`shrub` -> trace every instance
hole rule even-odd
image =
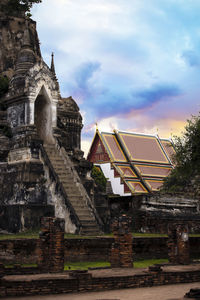
[[[97,185],[102,191],[106,191],[106,186],[107,180],[99,167],[93,166],[91,175]]]
[[[20,14],[21,13],[26,13],[29,17],[31,16],[30,11],[33,5],[33,4],[37,3],[41,3],[43,1],[41,0],[8,0],[6,4],[2,4],[2,10],[8,15],[16,15],[16,16]]]
[[[200,115],[197,116],[192,116],[191,120],[187,120],[187,124],[185,128],[185,132],[183,133],[182,137],[175,137],[174,143],[176,152],[174,156],[175,167],[169,176],[165,178],[163,189],[172,192],[182,192],[187,185],[191,183],[191,180],[195,180],[196,176],[200,175]]]

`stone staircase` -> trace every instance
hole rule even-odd
[[[52,144],[44,144],[43,146],[46,153],[56,174],[57,174],[59,180],[62,185],[67,196],[67,199],[70,203],[73,208],[78,219],[80,223],[80,234],[83,235],[93,235],[91,236],[99,235],[101,232],[96,220],[95,215],[95,211],[89,207],[88,202],[90,200],[85,189],[82,184],[80,179],[71,161],[66,152],[62,148],[62,151],[56,148],[56,145]],[[91,202],[89,206],[92,206]]]

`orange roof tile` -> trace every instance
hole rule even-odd
[[[152,191],[158,191],[161,187],[163,185],[163,181],[157,180],[152,180],[148,179],[150,180],[145,180],[145,183],[149,186]]]
[[[113,134],[102,133],[101,135],[105,143],[111,157],[113,161],[124,162],[128,161],[127,160],[116,138]]]
[[[148,193],[148,191],[141,182],[132,181],[128,180],[125,180],[125,182],[128,186],[130,190],[134,193],[141,193],[139,194],[143,193],[141,194],[146,193],[144,194]]]
[[[165,177],[169,175],[171,171],[172,168],[171,167],[161,166],[157,167],[159,166],[143,165],[142,165],[134,164],[135,168],[139,171],[142,176],[163,177]]]
[[[173,161],[173,157],[175,154],[175,150],[173,145],[171,141],[169,140],[162,139],[160,140],[163,147],[170,160]]]
[[[131,133],[127,133],[119,132],[118,134],[120,137],[124,148],[125,148],[129,155],[132,161],[151,162],[169,164],[169,162],[158,140],[155,136],[140,135]]]

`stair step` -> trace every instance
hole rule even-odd
[[[97,235],[100,233],[95,218],[90,210],[87,205],[84,197],[79,189],[77,183],[74,179],[73,168],[65,162],[58,150],[56,149],[55,145],[51,144],[52,145],[44,145],[47,154],[51,162],[52,166],[57,174],[60,182],[62,184],[68,198],[76,214],[79,219],[82,226],[80,234],[85,235]]]
[[[81,215],[81,214],[85,215],[80,211],[84,208],[83,207],[81,208],[77,206],[77,207],[74,206],[75,211],[79,214]],[[84,214],[88,214],[86,215],[90,216],[90,213],[88,212]]]
[[[81,230],[81,234],[84,235],[91,235],[89,234],[98,235],[100,233],[98,229],[98,227],[95,227],[97,228],[91,229],[87,228],[89,229],[83,228]]]
[[[90,217],[89,213],[86,213],[84,214],[76,210],[76,211],[78,214],[81,221],[81,222],[87,220],[88,220],[89,216]]]
[[[75,208],[78,207],[84,208],[85,206],[86,205],[82,204],[82,199],[77,197],[68,197],[71,203]]]
[[[63,159],[59,156],[55,155],[49,155],[49,157],[50,157],[52,162],[58,162],[56,161],[61,162],[63,163]]]
[[[64,162],[62,160],[58,159],[51,159],[50,157],[51,162],[53,166],[57,166],[60,165],[58,166],[64,165]]]
[[[76,195],[78,192],[79,196],[80,194],[78,190],[78,188],[76,188],[76,183],[72,180],[66,183],[63,179],[62,184],[66,191],[67,190],[68,192],[72,191],[73,194],[75,191]]]
[[[76,208],[77,212],[79,212],[80,215],[89,215],[90,217],[90,211],[84,208],[84,207],[80,209],[80,207],[78,207]]]
[[[98,231],[98,229],[97,225],[96,225],[92,227],[90,226],[91,227],[87,226],[88,227],[82,226],[82,231],[91,231],[89,232],[94,231]]]
[[[51,160],[53,164],[57,167],[65,167],[63,168],[67,169],[65,164],[63,163],[64,162],[57,159],[58,160],[52,160],[54,159]]]
[[[75,187],[72,186],[74,185],[68,186],[67,186],[63,184],[63,186],[70,196],[72,195],[73,196],[80,196],[80,195]]]
[[[94,219],[87,219],[82,221],[82,225],[85,226],[89,224],[94,225],[96,225],[96,220]]]
[[[73,183],[74,185],[75,183],[73,176],[68,175],[70,174],[65,174],[65,176],[61,175],[59,175],[63,178],[63,182],[62,180],[63,184],[67,184],[66,185]]]
[[[48,150],[52,150],[52,149],[56,151],[57,150],[54,145],[52,146],[47,145],[49,146],[45,147],[47,151]]]
[[[56,169],[65,170],[66,172],[67,169],[65,165],[62,164],[64,163],[55,163],[57,164],[53,164]],[[69,169],[68,171],[70,171]]]
[[[95,231],[83,230],[81,228],[80,235],[87,236],[95,236],[100,235],[100,232],[97,228]]]
[[[63,161],[59,159],[51,159],[51,161],[52,165],[56,167],[56,166],[60,166],[58,167],[63,166],[66,168],[67,171],[67,169],[66,166],[65,166]]]
[[[67,182],[63,181],[62,182],[62,183],[66,190],[72,189],[72,190],[77,192],[77,190],[76,183],[71,181],[71,180]]]
[[[94,220],[92,221],[88,220],[90,221],[86,220],[81,220],[81,224],[83,228],[88,228],[88,227],[92,229],[92,228],[96,228],[97,226],[96,222]]]
[[[77,204],[73,205],[74,210],[78,213],[80,210],[84,209],[84,207],[79,205],[75,205]]]
[[[58,156],[58,155],[55,149],[47,149],[46,152],[51,155],[54,154]]]
[[[59,155],[56,149],[54,148],[48,148],[47,147],[46,152],[52,154],[50,153],[54,153],[58,156]]]
[[[65,181],[69,183],[73,183],[74,185],[74,180],[73,176],[70,175],[72,174],[65,173],[62,171],[57,171],[57,173],[60,178],[63,184]]]
[[[80,207],[80,206],[73,205],[74,210],[78,213],[77,214],[81,213],[80,214],[82,213],[80,212],[83,208],[84,210],[84,207]],[[89,211],[87,214],[89,215]]]
[[[66,179],[66,183],[68,180],[70,183],[70,180],[73,184],[74,182],[73,181],[73,177],[69,178],[69,176],[66,176],[69,174],[62,175],[64,174],[58,174],[61,181],[64,183]]]
[[[71,200],[77,200],[82,201],[83,199],[81,195],[80,194],[76,194],[69,192],[67,194]]]
[[[70,171],[66,169],[58,169],[55,167],[53,168],[57,170],[57,173],[58,171],[61,176],[63,175],[68,177],[67,178],[71,179],[72,178],[73,178],[71,171]]]

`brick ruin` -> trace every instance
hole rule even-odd
[[[120,250],[118,258],[118,265],[116,265],[117,260],[113,259],[113,268],[119,267],[119,269],[111,270],[113,269],[83,271],[79,270],[75,271],[64,271],[64,220],[53,218],[43,218],[41,222],[41,231],[38,245],[39,249],[38,253],[39,257],[39,268],[22,268],[16,265],[15,268],[6,268],[0,264],[0,297],[13,296],[39,295],[91,291],[103,291],[113,289],[147,287],[186,282],[198,282],[200,279],[199,265],[182,266],[166,265],[156,265],[150,266],[148,270],[144,269],[135,271],[132,267],[133,265],[130,259],[131,251],[128,246],[128,251],[120,247],[128,244],[130,240],[126,238],[129,234],[130,223],[130,219],[123,215],[119,219],[114,221],[113,226],[115,245],[119,245]],[[178,252],[179,257],[178,261],[182,264],[183,258],[187,258],[186,251],[187,247],[182,244],[188,242],[184,234],[187,234],[187,227],[183,224],[174,224],[173,228],[169,229],[169,242],[172,242],[172,233],[173,229],[173,243],[176,244],[182,243]],[[185,295],[190,298],[192,296],[198,296],[200,290],[192,290]],[[26,279],[23,278],[26,274]]]
[[[75,239],[64,239],[64,219],[49,217],[45,217],[41,218],[41,225],[39,239],[33,241],[19,239],[12,252],[12,243],[8,244],[8,240],[0,242],[0,259],[6,264],[13,264],[11,260],[4,260],[2,250],[6,248],[7,243],[12,258],[14,255],[14,268],[20,275],[20,265],[23,264],[37,263],[38,268],[33,268],[39,273],[55,273],[64,272],[64,262],[81,261],[90,261],[93,252],[94,257],[91,261],[103,260],[105,261],[109,260],[111,264],[111,268],[133,268],[133,256],[138,259],[151,258],[165,258],[168,256],[170,264],[191,264],[190,256],[194,257],[194,253],[196,250],[199,258],[199,250],[200,239],[196,237],[194,242],[198,239],[198,243],[194,244],[188,236],[188,226],[183,223],[174,223],[173,226],[169,226],[168,234],[168,238],[133,238],[132,234],[130,230],[131,219],[125,215],[115,219],[112,225],[113,234],[113,238],[99,238],[100,240],[93,238],[79,240]],[[88,256],[84,260],[80,248],[80,244],[83,244],[84,249]],[[17,252],[22,253],[24,260],[18,261]],[[0,271],[1,277],[4,272],[3,264],[0,264]],[[74,259],[71,252],[75,252],[77,247],[79,252],[75,253]],[[74,241],[74,249],[69,248]],[[38,261],[29,260],[33,257]],[[17,242],[12,240],[13,245]],[[151,271],[158,269],[152,268]],[[9,267],[8,271],[12,271]],[[96,248],[93,247],[96,243]]]
[[[64,271],[64,229],[65,231],[64,224],[65,223],[64,219],[46,217],[41,219],[41,226],[39,239],[38,246],[39,251],[38,256],[38,266],[42,274],[43,273],[48,272],[55,273]]]
[[[133,266],[133,248],[132,250],[133,239],[131,231],[131,218],[126,216],[127,215],[122,215],[121,217],[117,218],[115,218],[111,226],[112,231],[114,236],[114,243],[113,243],[111,248],[110,259],[111,267],[114,268],[132,268]]]
[[[168,230],[168,247],[169,253],[168,251],[169,262],[170,262],[174,264],[189,264],[190,262],[189,241],[189,234],[188,225],[183,223],[173,223],[169,225]]]

